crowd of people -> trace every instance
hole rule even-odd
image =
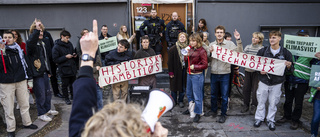
[[[60,38],[54,41],[39,19],[35,19],[31,24],[29,38],[24,44],[18,31],[14,30],[5,31],[0,39],[0,49],[1,53],[0,66],[0,93],[1,103],[5,112],[8,136],[15,136],[15,118],[13,112],[15,97],[19,106],[24,128],[37,129],[38,127],[31,122],[29,111],[29,97],[28,88],[35,96],[39,119],[48,122],[52,120],[48,115],[56,115],[60,113],[51,109],[52,87],[53,95],[63,99],[68,106],[73,103],[69,126],[69,136],[102,136],[106,134],[117,136],[166,136],[168,131],[158,123],[155,133],[151,134],[146,130],[146,125],[141,119],[141,110],[124,102],[127,98],[129,85],[128,81],[111,84],[112,93],[114,102],[104,106],[102,95],[103,87],[99,87],[98,80],[100,67],[115,65],[125,61],[153,56],[161,53],[163,45],[161,38],[165,37],[168,47],[168,71],[171,95],[178,106],[184,108],[184,97],[187,96],[188,108],[181,114],[190,115],[194,122],[200,122],[201,116],[214,117],[218,116],[218,103],[221,103],[221,113],[217,122],[224,123],[227,118],[228,104],[230,100],[230,89],[233,66],[227,63],[212,57],[215,47],[222,47],[234,51],[276,59],[285,60],[285,73],[281,76],[270,74],[264,71],[258,71],[246,68],[243,91],[244,99],[241,114],[250,110],[250,114],[255,115],[253,126],[258,128],[266,120],[268,126],[271,131],[276,129],[275,122],[282,123],[291,121],[290,129],[296,130],[301,123],[300,118],[302,114],[303,98],[309,88],[308,84],[310,76],[311,65],[320,65],[320,52],[316,53],[314,58],[305,57],[292,55],[290,51],[280,45],[282,35],[280,31],[270,31],[269,36],[269,43],[262,44],[265,36],[260,32],[252,32],[252,44],[248,45],[243,49],[240,33],[235,29],[234,34],[236,44],[231,41],[232,35],[227,32],[225,26],[219,25],[214,29],[215,40],[210,43],[208,39],[209,35],[206,19],[200,19],[196,31],[193,27],[191,36],[186,33],[185,26],[179,21],[177,12],[172,12],[172,20],[166,25],[162,19],[157,16],[157,11],[152,8],[150,18],[144,21],[140,27],[141,41],[141,47],[137,52],[129,50],[131,44],[136,38],[136,34],[129,36],[126,25],[121,26],[117,35],[118,45],[116,49],[101,53],[98,47],[98,40],[107,40],[113,36],[109,34],[107,25],[102,25],[101,34],[98,38],[97,21],[93,20],[93,32],[83,28],[79,41],[75,47],[70,41],[71,35],[68,31],[64,30],[60,33]],[[311,124],[311,134],[317,137],[320,118],[320,94],[318,91],[313,97],[314,109],[313,118]],[[204,111],[204,86],[205,78],[209,65],[211,69],[210,80],[211,89],[210,93],[211,105],[210,110]],[[280,120],[274,120],[278,104],[282,93],[281,88],[283,84],[285,91],[284,115]],[[150,86],[156,88],[156,78],[154,74],[138,78],[138,85]],[[298,30],[297,35],[303,37],[309,37],[308,30]],[[61,79],[61,94],[58,87],[57,79]],[[311,90],[319,91],[320,87],[311,87]],[[267,117],[265,107],[268,100],[268,110]],[[127,130],[116,128],[125,126]],[[292,109],[294,100],[294,109]]]

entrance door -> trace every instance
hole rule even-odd
[[[157,10],[157,16],[164,20],[166,24],[170,22],[172,19],[172,14],[173,12],[177,12],[179,17],[178,20],[180,20],[184,25],[188,33],[188,29],[190,29],[191,31],[192,26],[191,28],[193,18],[192,9],[192,4],[190,3],[170,4],[156,4],[138,3],[134,3],[133,2],[131,11],[133,15],[132,18],[133,33],[134,31],[137,35],[136,37],[137,39],[137,46],[134,47],[135,50],[138,50],[140,47],[140,35],[139,28],[143,21],[148,18],[150,17],[150,10],[153,8]],[[168,58],[168,54],[167,43],[165,40],[165,35],[164,37],[163,35],[162,40],[163,49],[161,54],[163,55],[163,61],[162,65],[163,69],[167,69],[168,68],[167,64]]]

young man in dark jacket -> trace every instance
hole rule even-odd
[[[29,37],[29,39],[27,42],[27,53],[29,58],[33,65],[30,66],[32,70],[33,74],[33,90],[36,97],[36,101],[38,113],[38,118],[42,120],[47,122],[52,120],[51,118],[46,115],[46,113],[53,115],[57,115],[58,113],[57,111],[53,110],[51,110],[51,96],[52,98],[49,82],[49,77],[51,77],[50,57],[52,52],[51,51],[50,41],[47,39],[43,39],[43,32],[40,26],[39,22],[37,22],[36,25],[36,29],[32,30],[32,32]]]
[[[66,104],[70,105],[71,104],[68,93],[68,88],[69,86],[71,96],[71,100],[73,97],[73,90],[72,85],[76,78],[77,68],[76,64],[77,58],[77,54],[76,56],[75,50],[72,44],[69,40],[71,36],[69,32],[65,30],[63,30],[60,34],[61,39],[57,39],[55,42],[55,45],[52,52],[53,61],[58,64],[59,73],[61,77],[62,85],[62,90],[65,100]]]
[[[101,33],[99,37],[99,40],[106,39],[107,41],[109,37],[111,37],[113,36],[108,33],[108,29],[107,25],[102,25],[101,29]],[[109,52],[108,50],[107,52],[101,53],[102,64],[103,66],[107,65],[103,63],[105,63],[105,60],[104,60],[106,56]]]
[[[128,51],[129,46],[130,46],[127,40],[123,39],[118,42],[118,48],[109,52],[110,53],[106,56],[105,61],[106,66],[109,66],[118,64],[122,62],[131,60],[133,57],[133,55],[131,51]],[[125,81],[113,84],[112,85],[113,96],[114,100],[120,99],[125,100],[126,100],[127,96],[128,86],[128,81]]]
[[[184,24],[178,20],[178,16],[177,12],[173,12],[172,15],[172,19],[166,26],[165,33],[165,37],[168,44],[168,50],[175,45],[178,39],[178,36],[180,32],[186,32]]]
[[[268,113],[266,118],[268,123],[267,124],[270,130],[275,130],[275,123],[274,125],[275,119],[275,115],[277,111],[277,106],[276,106],[279,102],[281,94],[282,94],[281,89],[282,84],[285,80],[285,75],[280,76],[269,74],[265,71],[261,71],[259,77],[260,83],[259,81],[257,92],[257,98],[258,104],[257,109],[255,115],[255,120],[256,120],[254,124],[255,127],[259,127],[264,120],[265,118],[265,104],[268,99],[269,104],[268,109]],[[269,34],[269,38],[270,46],[265,47],[259,50],[257,54],[259,56],[260,56],[285,60],[286,69],[284,71],[288,72],[292,72],[294,68],[293,69],[292,62],[292,56],[291,52],[284,48],[279,43],[281,39],[281,32],[279,31],[271,31]]]
[[[27,63],[26,57],[22,50],[18,44],[14,42],[14,37],[13,33],[9,32],[4,32],[3,37],[6,42],[3,42],[1,36],[0,39],[1,42],[0,45],[0,99],[6,116],[5,118],[6,120],[8,137],[15,137],[16,123],[14,113],[14,99],[16,95],[16,97],[20,107],[20,111],[23,124],[25,128],[35,129],[39,128],[36,125],[32,124],[29,111],[29,94],[27,91],[27,79],[31,78],[31,73]]]

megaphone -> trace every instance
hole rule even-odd
[[[181,49],[181,54],[185,56],[187,55],[190,49],[190,46],[185,47],[187,48]]]
[[[142,120],[146,122],[149,125],[151,132],[154,132],[154,128],[156,123],[160,117],[168,111],[172,109],[175,104],[175,103],[172,97],[168,94],[163,91],[159,90],[152,90],[149,95],[149,100],[146,107],[142,113],[141,118],[142,116]]]

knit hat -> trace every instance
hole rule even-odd
[[[6,44],[6,41],[3,39],[2,38],[0,35],[0,44]]]
[[[306,30],[302,29],[298,31],[297,34],[297,35],[301,35],[306,36],[304,35],[309,35],[309,34],[308,30]]]

